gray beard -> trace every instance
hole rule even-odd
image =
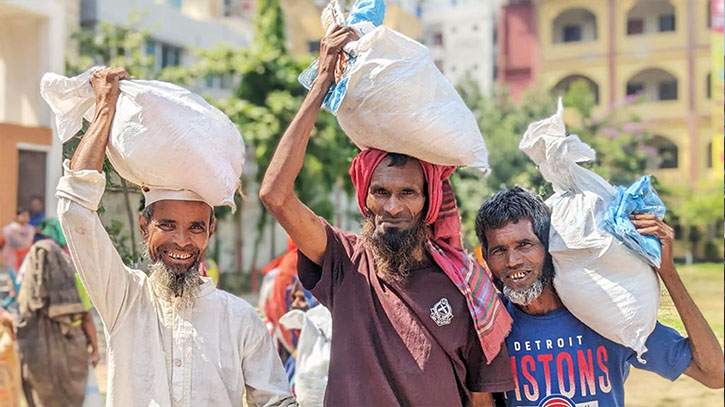
[[[367,214],[364,219],[362,230],[362,236],[366,244],[371,250],[377,272],[401,284],[406,283],[414,266],[420,263],[420,260],[416,259],[414,255],[419,249],[423,249],[427,238],[428,227],[421,221],[411,230],[398,231],[382,235],[377,233],[373,214]]]
[[[523,306],[527,306],[542,294],[544,286],[542,279],[538,279],[528,287],[520,290],[516,290],[505,285],[503,285],[503,293],[509,300],[518,305]]]
[[[148,267],[151,278],[163,286],[167,288],[177,297],[187,299],[191,299],[194,295],[203,281],[198,271],[198,263],[195,263],[189,270],[183,271],[177,271],[171,270],[161,259],[155,260],[150,256],[150,251],[146,245],[145,256],[153,262]]]

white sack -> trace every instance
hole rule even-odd
[[[235,125],[220,111],[209,104],[201,97],[179,86],[161,81],[122,80],[107,151],[108,158],[121,177],[135,184],[152,189],[193,191],[209,204],[215,206],[226,205],[235,208],[234,195],[240,184],[245,152],[243,140]],[[92,72],[101,68],[93,68],[72,79],[53,73],[46,73],[41,80],[41,94],[53,111],[61,141],[66,142],[80,130],[84,119],[91,121],[95,110],[95,95],[89,80]]]
[[[300,407],[323,406],[325,392],[327,384],[332,330],[332,320],[330,311],[322,305],[318,305],[305,312],[298,310],[291,310],[280,318],[280,322],[286,329],[301,329],[300,335],[297,344],[294,379],[295,385],[295,395]]]
[[[474,116],[453,87],[436,67],[428,49],[419,43],[385,26],[379,26],[350,46],[351,52],[357,58],[350,68],[347,91],[336,115],[341,127],[356,145],[362,149],[372,148],[409,155],[435,164],[476,167],[482,170],[488,169],[487,150]]]
[[[633,349],[640,355],[646,351],[645,342],[655,327],[660,294],[658,278],[648,263],[628,249],[623,243],[600,227],[606,208],[617,195],[617,190],[605,180],[593,172],[576,164],[595,159],[595,152],[575,135],[567,136],[562,116],[563,108],[559,99],[558,111],[553,117],[530,124],[519,146],[537,165],[544,178],[552,184],[555,193],[545,202],[552,210],[549,248],[556,271],[554,286],[564,305],[581,321],[604,337]]]

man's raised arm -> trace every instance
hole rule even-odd
[[[303,164],[307,145],[322,103],[334,78],[334,72],[343,46],[358,36],[352,28],[338,26],[327,36],[321,42],[318,74],[316,79],[300,108],[282,137],[265,174],[259,193],[261,199],[267,209],[283,227],[305,256],[319,265],[327,244],[327,237],[322,223],[316,215],[300,201],[294,192],[294,182]]]
[[[93,74],[91,80],[96,96],[96,107],[93,119],[69,163],[64,163],[65,173],[59,182],[56,194],[58,201],[58,214],[64,234],[67,240],[75,268],[78,272],[90,298],[108,330],[112,331],[121,314],[125,303],[133,299],[134,293],[131,282],[131,277],[115,249],[96,212],[105,188],[105,177],[101,174],[106,148],[119,94],[119,81],[128,77],[125,70],[117,68],[98,71]]]
[[[711,388],[723,388],[724,370],[723,351],[713,331],[685,287],[675,267],[673,259],[674,230],[653,215],[647,214],[637,214],[632,216],[632,222],[640,234],[657,236],[662,245],[661,267],[657,271],[665,285],[679,314],[688,335],[693,360],[683,373]]]

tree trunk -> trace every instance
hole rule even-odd
[[[136,240],[134,226],[134,212],[131,205],[130,200],[129,194],[128,185],[125,180],[121,177],[119,177],[121,181],[122,187],[122,191],[124,198],[125,204],[128,220],[130,235],[131,243],[131,249],[134,261],[137,262],[139,258],[137,251]]]

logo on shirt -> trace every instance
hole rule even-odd
[[[576,407],[576,404],[569,398],[565,396],[559,394],[556,394],[545,397],[539,404],[538,407]]]
[[[434,322],[439,326],[449,325],[454,316],[452,312],[451,306],[446,298],[442,298],[430,309],[431,313],[430,315]]]

